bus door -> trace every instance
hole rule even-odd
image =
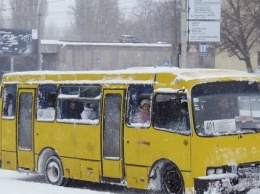
[[[122,118],[124,94],[124,90],[104,90],[104,96],[103,103],[104,101],[103,118],[103,129],[102,160],[102,174],[103,178],[116,179],[121,179],[123,176],[123,166],[122,149],[123,151],[122,144],[122,139],[123,127]]]
[[[19,97],[18,106],[18,110],[17,139],[17,152],[18,168],[24,169],[27,170],[34,170],[34,165],[33,132],[33,121],[34,105],[33,101],[35,94],[35,90],[33,89],[20,89],[18,93]]]

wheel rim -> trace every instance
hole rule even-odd
[[[181,178],[179,173],[173,170],[166,172],[165,181],[165,187],[168,192],[169,193],[176,194],[181,192],[182,188],[182,183]]]
[[[59,168],[57,164],[58,163],[52,162],[50,162],[47,169],[47,175],[50,181],[53,183],[57,182],[59,180],[60,172]]]

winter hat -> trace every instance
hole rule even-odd
[[[146,104],[150,105],[150,101],[148,99],[144,99],[143,101],[142,99],[140,106],[141,104],[141,108],[144,104]]]

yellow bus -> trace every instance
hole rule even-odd
[[[227,193],[244,191],[259,186],[260,166],[260,82],[257,76],[239,71],[208,69],[183,69],[166,67],[148,68],[140,68],[122,70],[108,71],[95,71],[69,72],[49,71],[8,73],[3,76],[1,90],[1,153],[0,157],[2,169],[17,170],[23,172],[38,173],[44,175],[47,183],[65,186],[73,179],[99,183],[108,183],[122,185],[127,187],[169,194],[195,193],[199,194],[215,192]]]

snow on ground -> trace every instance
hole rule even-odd
[[[20,173],[15,171],[11,171],[5,170],[0,169],[0,190],[1,194],[47,194],[97,194],[112,193],[116,194],[129,193],[129,194],[134,193],[139,193],[137,194],[146,193],[143,191],[134,191],[123,187],[104,184],[94,184],[82,182],[78,182],[72,183],[70,187],[64,187],[51,185],[46,183],[44,177],[42,176],[32,174]]]
[[[30,174],[20,173],[13,171],[4,170],[0,169],[0,186],[1,194],[36,194],[34,193],[41,194],[81,194],[102,194],[106,193],[123,194],[132,194],[134,193],[143,194],[146,192],[144,191],[127,189],[123,187],[103,184],[93,184],[82,182],[78,182],[72,183],[70,187],[64,187],[56,186],[45,183],[44,177],[42,176]],[[248,192],[247,194],[260,194],[260,189],[255,189]]]

